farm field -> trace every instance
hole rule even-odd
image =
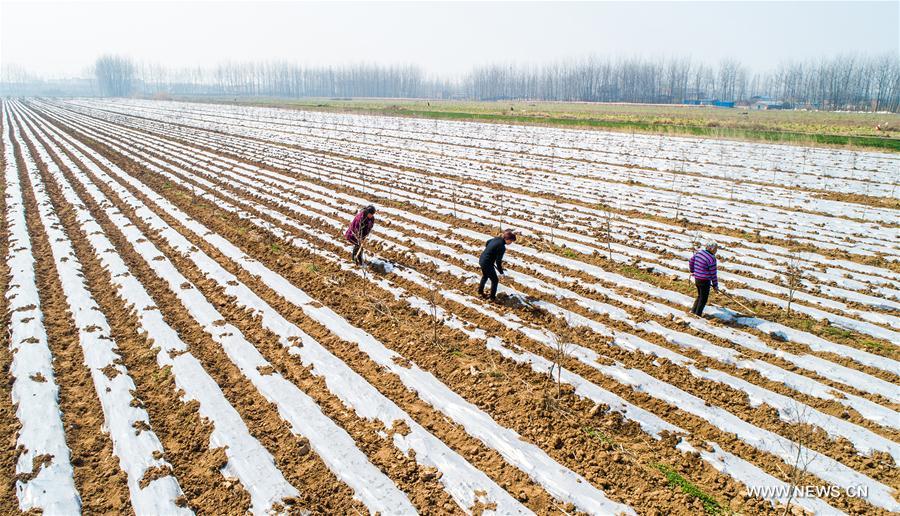
[[[561,127],[582,127],[627,132],[679,135],[788,143],[834,145],[897,151],[900,147],[900,117],[893,113],[836,112],[807,110],[751,110],[747,108],[728,109],[667,104],[651,104],[527,101],[519,100],[491,101],[357,98],[308,98],[294,99],[259,97],[246,98],[236,97],[203,96],[199,97],[175,97],[179,100],[212,103],[238,104],[263,107],[281,107],[295,109],[458,120],[473,120],[487,122],[536,124]]]
[[[690,138],[202,103],[87,99],[21,99],[2,101],[2,226],[0,364],[7,377],[0,384],[0,512],[269,513],[496,514],[719,514],[742,513],[887,514],[900,512],[900,161],[896,154]],[[730,296],[713,295],[705,319],[688,314],[694,295],[685,263],[701,242],[719,242],[719,278]],[[506,252],[507,271],[494,304],[477,296],[478,258],[485,241],[507,227],[521,236]],[[370,203],[378,206],[377,223],[365,246],[369,267],[353,266],[342,232],[357,211]]]

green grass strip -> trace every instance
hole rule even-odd
[[[614,444],[613,440],[603,432],[593,427],[587,426],[582,428],[583,432],[590,437],[609,444]]]
[[[218,103],[254,105],[258,106],[333,111],[339,112],[454,120],[491,121],[532,125],[559,126],[599,128],[626,132],[630,131],[649,134],[688,135],[703,137],[760,141],[803,145],[816,144],[862,148],[885,151],[900,152],[900,138],[865,135],[832,134],[825,132],[808,132],[785,130],[736,127],[725,127],[718,125],[722,121],[711,117],[708,122],[717,124],[708,126],[689,123],[673,123],[669,121],[641,120],[613,120],[580,116],[529,115],[483,112],[471,112],[472,108],[456,107],[445,110],[435,109],[419,109],[415,106],[409,107],[386,100],[356,105],[324,100],[307,99],[196,97],[186,96],[182,100]],[[652,105],[635,104],[634,106],[652,108]],[[642,116],[652,117],[657,115],[650,113]],[[479,105],[492,103],[474,102]],[[668,116],[664,112],[659,116]]]
[[[380,110],[386,113],[436,119],[471,120],[488,120],[539,125],[556,125],[607,128],[622,130],[632,129],[638,132],[651,133],[683,134],[708,137],[745,139],[786,143],[811,143],[843,146],[847,145],[900,152],[900,139],[863,136],[816,134],[786,131],[762,130],[735,128],[709,127],[649,122],[614,121],[586,118],[569,118],[524,116],[444,111],[433,111],[384,108]]]
[[[722,512],[722,508],[716,500],[671,468],[663,464],[655,464],[656,469],[663,473],[672,487],[679,487],[681,491],[700,500],[702,503],[706,512],[712,514],[718,514]]]

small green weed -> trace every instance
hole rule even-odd
[[[718,514],[722,512],[722,508],[716,500],[671,468],[663,464],[655,464],[656,469],[663,473],[666,477],[670,486],[680,488],[682,492],[699,499],[702,503],[706,512],[710,514]]]
[[[612,439],[607,435],[601,431],[595,428],[589,426],[582,428],[583,432],[593,439],[599,440],[608,444],[614,444]]]

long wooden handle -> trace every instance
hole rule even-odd
[[[730,300],[733,301],[749,312],[754,315],[757,315],[755,311],[745,305],[730,295],[725,292],[721,292]]]

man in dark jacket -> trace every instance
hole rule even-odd
[[[351,256],[352,260],[358,265],[363,265],[363,248],[362,244],[374,226],[375,221],[374,216],[376,209],[370,205],[365,208],[354,217],[344,235],[347,240],[354,245]]]
[[[488,297],[484,292],[487,280],[491,281],[490,299],[495,300],[499,281],[497,273],[504,274],[504,270],[502,264],[502,260],[507,246],[516,240],[516,236],[514,232],[510,230],[505,230],[501,236],[493,238],[487,241],[485,249],[481,255],[479,262],[482,272],[482,276],[479,287],[479,293],[483,298]]]

